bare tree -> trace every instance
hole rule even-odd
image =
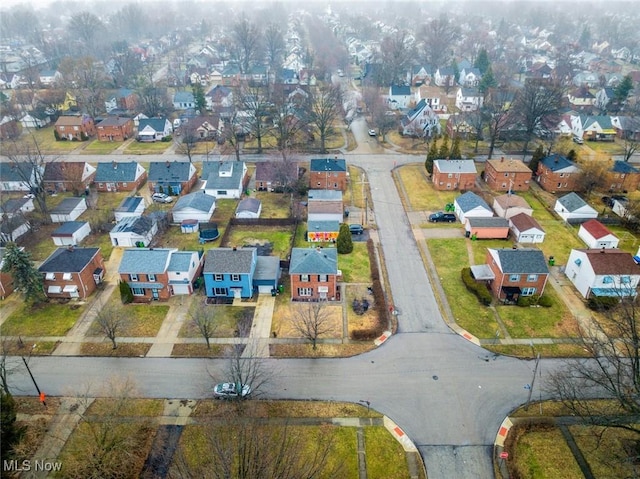
[[[497,142],[502,132],[509,123],[513,115],[511,111],[509,102],[510,94],[507,90],[491,90],[488,98],[481,111],[481,115],[487,125],[489,141],[489,148],[488,159],[491,159]]]
[[[379,82],[383,85],[398,84],[404,82],[406,72],[409,68],[414,57],[413,40],[406,31],[398,31],[394,33],[386,36],[382,40],[380,46],[380,55],[382,70],[382,76]]]
[[[288,149],[294,146],[299,135],[306,133],[310,136],[309,127],[309,119],[308,102],[293,102],[283,90],[279,89],[272,97],[273,103],[273,126],[272,131],[276,140],[277,148],[281,153],[284,158]]]
[[[266,28],[264,38],[265,55],[270,68],[274,74],[278,75],[282,65],[286,51],[286,47],[281,27],[275,23],[269,23]]]
[[[249,20],[242,14],[241,19],[232,25],[231,34],[232,42],[230,46],[230,52],[233,60],[236,62],[242,73],[248,73],[255,64],[259,56],[260,44],[260,32],[258,26]]]
[[[87,11],[83,11],[73,15],[69,20],[68,29],[70,33],[74,35],[78,42],[73,42],[84,52],[95,52],[97,44],[96,39],[101,37],[102,32],[105,30],[105,26],[97,16]]]
[[[200,333],[205,339],[208,349],[210,349],[210,340],[213,336],[218,326],[215,320],[214,308],[208,306],[203,302],[197,302],[189,312],[190,317],[192,322],[197,328]]]
[[[442,67],[448,63],[449,55],[455,42],[458,37],[458,29],[449,19],[444,12],[438,18],[432,19],[427,25],[422,25],[419,32],[419,37],[423,42],[423,55],[426,62],[435,68]]]
[[[577,190],[588,195],[595,190],[602,189],[605,185],[607,165],[605,162],[599,161],[584,161],[580,163],[580,174],[576,183]]]
[[[333,130],[334,124],[342,112],[342,94],[339,86],[329,85],[331,86],[320,87],[311,100],[311,118],[318,131],[320,139],[320,148],[322,153],[326,153],[326,141]]]
[[[192,161],[192,156],[196,151],[198,139],[199,139],[198,134],[192,122],[188,122],[180,127],[179,134],[174,135],[175,152],[186,156],[191,164]]]
[[[317,340],[322,335],[333,331],[334,327],[331,321],[331,317],[324,301],[302,304],[297,307],[292,318],[294,329],[300,333],[303,337],[311,342],[314,350],[317,348]]]
[[[266,87],[259,85],[252,86],[245,83],[240,89],[237,96],[237,118],[239,125],[245,133],[250,133],[257,140],[257,153],[262,153],[263,144],[263,140],[270,131],[270,126],[267,120],[273,115],[273,108]],[[234,94],[234,100],[236,99]]]
[[[112,349],[116,349],[117,347],[116,339],[126,328],[130,321],[129,316],[125,309],[120,308],[116,308],[110,304],[100,304],[98,303],[94,306],[96,310],[95,322],[100,330],[112,343]]]

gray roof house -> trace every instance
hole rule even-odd
[[[50,217],[52,222],[59,223],[76,220],[83,212],[87,210],[87,205],[84,197],[70,197],[62,200],[55,208],[50,211]]]
[[[91,233],[91,228],[89,222],[77,221],[70,221],[63,224],[59,227],[51,234],[54,244],[61,246],[77,245],[78,244]]]
[[[337,248],[292,248],[289,271],[290,274],[329,274],[336,275],[338,270],[337,267]]]
[[[145,247],[149,245],[158,230],[158,225],[156,221],[146,216],[140,216],[138,217],[126,217],[119,221],[110,232],[111,241],[113,246],[128,247]]]
[[[465,224],[467,217],[493,217],[493,212],[490,206],[478,195],[470,191],[468,191],[455,199],[454,202],[455,211],[461,223]]]
[[[35,210],[33,199],[29,198],[10,198],[2,203],[0,206],[0,216],[5,215],[10,218],[16,215],[24,214]]]
[[[173,129],[170,121],[166,118],[148,118],[146,119],[139,119],[138,132],[137,140],[143,142],[148,142],[161,141],[163,138],[171,136]]]
[[[206,182],[204,188],[206,193],[220,199],[232,198],[237,199],[241,196],[243,189],[243,183],[247,170],[246,162],[228,161],[210,161],[208,162],[203,162],[201,179]]]
[[[554,210],[565,222],[583,222],[589,219],[597,218],[598,214],[597,210],[588,205],[585,201],[574,192],[572,192],[556,200]]]
[[[44,167],[40,167],[36,168],[28,162],[0,162],[0,191],[30,191],[32,186],[38,184],[42,177],[44,171]]]
[[[235,214],[235,218],[243,218],[252,219],[259,218],[261,213],[262,205],[261,201],[258,198],[248,197],[243,199],[238,203]]]
[[[292,248],[289,269],[291,299],[295,301],[336,300],[339,296],[339,288],[337,283],[340,272],[337,267],[337,248]]]
[[[188,193],[197,181],[196,167],[190,161],[155,161],[150,163],[148,175],[148,184],[150,191],[166,193],[170,195],[178,195]]]
[[[139,196],[134,196],[132,197],[126,197],[114,211],[116,221],[119,221],[126,217],[136,217],[141,216],[144,211],[145,207],[145,202],[143,197]]]
[[[173,223],[180,223],[185,220],[197,220],[201,223],[205,223],[209,221],[215,210],[216,204],[216,198],[203,191],[193,192],[179,198],[172,209]]]
[[[128,162],[114,162],[110,163],[98,163],[94,179],[94,183],[98,191],[102,192],[135,191],[147,179],[147,171],[138,163],[134,161]]]

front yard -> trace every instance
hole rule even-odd
[[[85,309],[85,304],[74,302],[61,303],[53,301],[36,305],[32,307],[24,304],[14,312],[9,317],[2,325],[2,336],[64,336],[80,317]]]
[[[444,209],[446,204],[452,203],[460,193],[456,191],[441,191],[433,188],[433,184],[429,181],[426,170],[422,164],[410,164],[397,169],[397,177],[403,186],[402,192],[406,195],[406,199],[408,203],[407,208],[410,211],[440,211]]]

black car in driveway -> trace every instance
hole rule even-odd
[[[456,218],[455,214],[451,213],[439,212],[438,212],[431,214],[429,217],[429,221],[432,222],[447,222],[451,223],[456,221]]]
[[[359,224],[350,224],[349,227],[351,234],[355,234],[359,235],[363,234],[364,230],[363,226]]]

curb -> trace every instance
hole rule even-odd
[[[384,331],[383,334],[373,341],[376,346],[379,346],[385,342],[392,335],[391,331]]]
[[[500,426],[497,433],[496,438],[494,442],[494,446],[504,447],[505,441],[508,435],[510,429],[513,425],[513,423],[508,415],[503,421]]]
[[[384,415],[383,420],[384,426],[403,447],[406,452],[418,452],[417,448],[413,442],[399,426],[388,417]]]

